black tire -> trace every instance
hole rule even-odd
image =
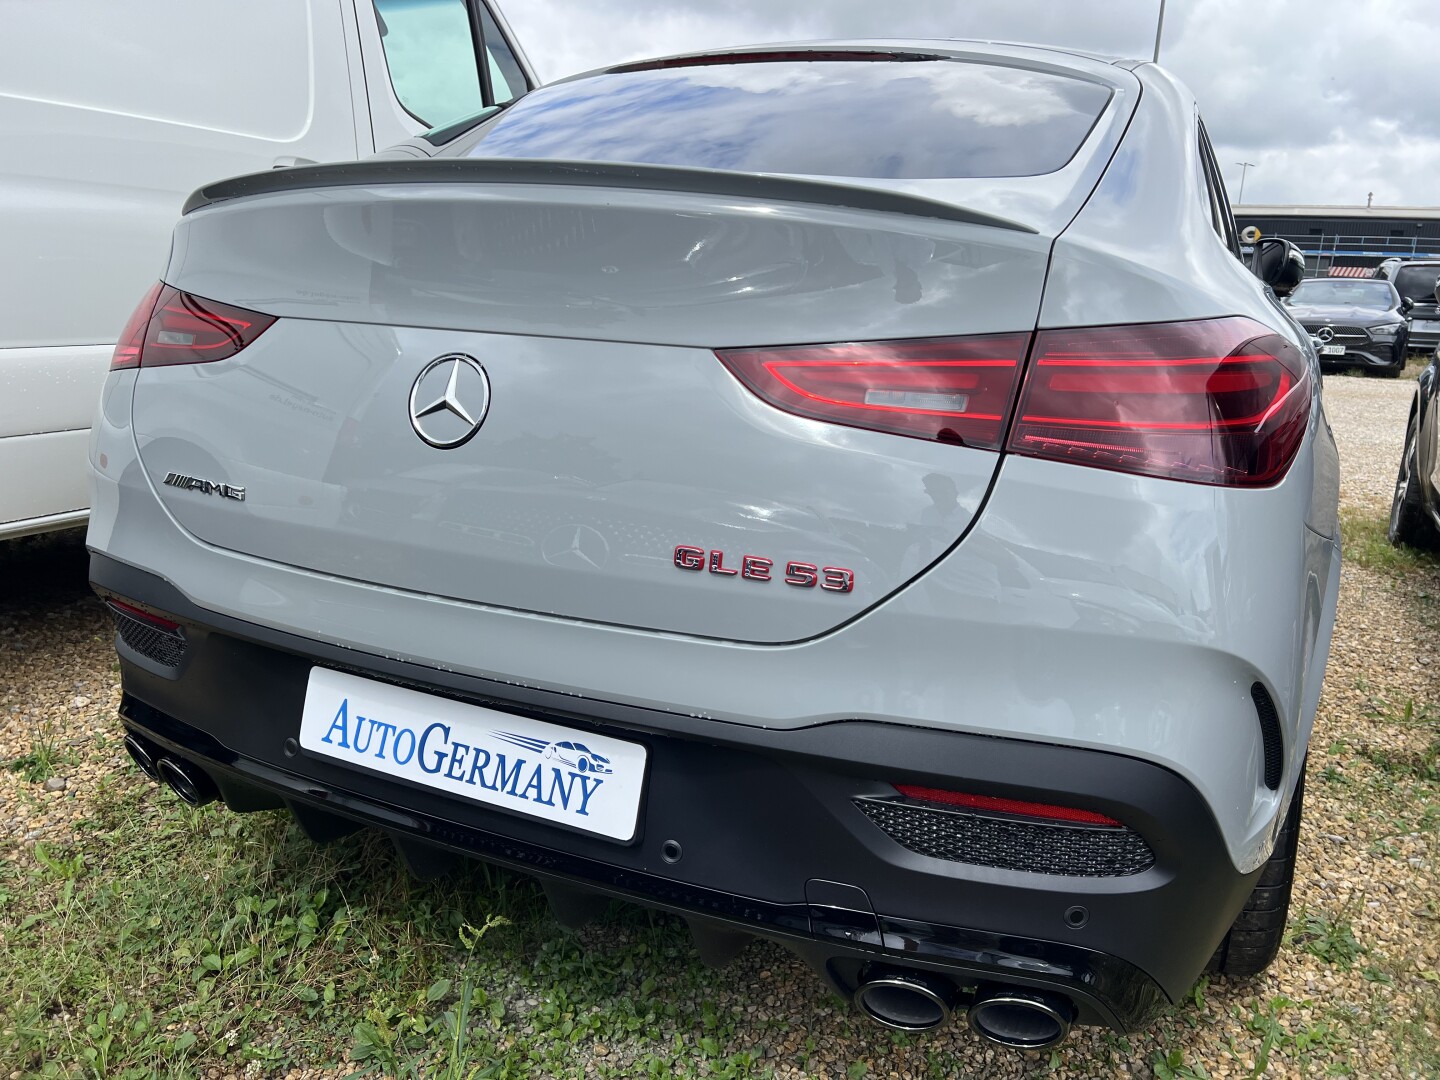
[[[1385,378],[1394,379],[1398,379],[1404,372],[1406,365],[1403,361],[1400,365],[1379,369],[1379,374]]]
[[[1418,428],[1418,413],[1412,412],[1407,426],[1404,449],[1399,467],[1387,532],[1387,536],[1392,545],[1406,545],[1425,550],[1440,550],[1440,537],[1422,502],[1419,480],[1416,475]]]
[[[1274,961],[1283,940],[1290,903],[1301,819],[1305,780],[1303,769],[1290,807],[1271,856],[1265,865],[1254,890],[1207,965],[1206,971],[1233,976],[1251,976],[1263,971]]]

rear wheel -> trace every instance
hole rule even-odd
[[[1254,890],[1207,965],[1207,972],[1238,976],[1254,975],[1266,969],[1275,958],[1283,939],[1291,897],[1305,783],[1303,769],[1288,812],[1270,859],[1266,863]]]
[[[1412,412],[1406,434],[1405,445],[1398,472],[1387,533],[1388,538],[1393,545],[1405,544],[1428,550],[1440,548],[1440,538],[1422,503],[1417,467],[1418,413]]]

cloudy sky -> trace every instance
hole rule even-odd
[[[1253,162],[1244,189],[1246,203],[1325,203],[1362,205],[1371,191],[1376,205],[1440,205],[1440,0],[1169,0],[1160,60],[1187,82],[1198,98],[1233,199],[1237,199],[1241,161]],[[498,0],[544,79],[624,60],[724,45],[830,37],[906,36],[986,38],[1067,45],[1127,56],[1151,56],[1159,0],[725,0]]]

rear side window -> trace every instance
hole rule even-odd
[[[1394,277],[1394,284],[1400,295],[1418,303],[1434,303],[1436,298],[1437,278],[1440,278],[1440,263],[1407,267],[1400,267]]]
[[[1217,234],[1237,258],[1241,255],[1238,233],[1219,167],[1203,123],[1198,123],[1199,153],[1213,226]]]
[[[660,164],[741,171],[899,179],[1030,176],[1063,168],[1083,143],[1110,99],[1109,88],[1082,79],[1022,69],[947,60],[918,60],[796,60],[698,65],[611,73],[553,85],[530,94],[453,151],[479,157],[531,158]]]

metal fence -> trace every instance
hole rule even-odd
[[[1428,237],[1408,237],[1374,236],[1341,233],[1327,234],[1300,234],[1278,232],[1265,234],[1291,241],[1305,254],[1308,276],[1329,276],[1331,266],[1377,266],[1387,258],[1440,258],[1440,239]]]

